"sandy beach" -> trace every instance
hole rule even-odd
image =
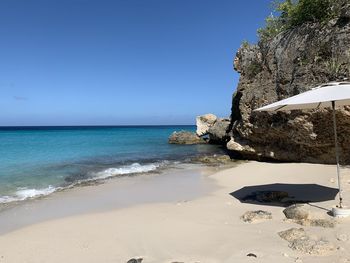
[[[125,207],[113,208],[107,206],[102,210],[87,209],[76,214],[66,213],[62,217],[52,218],[28,225],[6,231],[0,237],[0,262],[126,262],[132,258],[143,258],[143,263],[152,262],[158,263],[175,262],[311,262],[350,262],[350,219],[337,219],[334,228],[303,226],[285,219],[283,212],[284,207],[258,203],[242,202],[234,197],[232,193],[244,187],[278,183],[289,184],[316,184],[336,189],[335,166],[312,164],[243,162],[233,168],[202,174],[196,179],[199,184],[205,184],[205,190],[197,191],[196,195],[182,195],[182,188],[186,193],[196,186],[193,181],[186,190],[185,184],[175,184],[172,180],[149,189],[163,188],[157,198],[141,204],[132,203]],[[309,255],[290,248],[287,241],[283,240],[277,233],[294,227],[304,228],[307,233],[315,238],[330,241],[334,246],[334,250],[323,255]],[[240,217],[249,210],[264,210],[272,213],[272,219],[254,223],[243,222]],[[333,220],[327,213],[337,202],[335,199],[321,202],[310,203],[314,212],[321,218]],[[350,197],[350,169],[343,167],[344,196],[346,205]],[[91,191],[90,202],[97,193],[90,189],[100,189],[106,185],[99,185],[79,189],[80,195],[84,196],[84,191]],[[69,193],[57,193],[68,196],[64,200],[66,206],[70,207]],[[306,190],[300,195],[313,196],[312,190]],[[178,178],[177,182],[185,182],[186,178]],[[172,192],[171,198],[164,193]],[[161,180],[161,174],[154,181]],[[256,256],[247,256],[250,252]],[[4,220],[4,212],[0,216]],[[46,201],[39,200],[38,204]],[[162,202],[161,195],[165,196]]]

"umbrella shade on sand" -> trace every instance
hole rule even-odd
[[[295,110],[314,109],[326,108],[328,107],[332,108],[333,114],[333,119],[335,147],[335,152],[337,167],[338,184],[339,192],[339,207],[342,208],[343,204],[341,183],[339,161],[339,155],[337,135],[337,130],[335,114],[335,108],[341,106],[350,105],[350,82],[336,82],[324,84],[305,92],[297,95],[265,106],[254,110],[255,111],[266,111],[270,112]]]
[[[338,193],[338,189],[324,186],[316,184],[300,184],[278,183],[273,184],[257,185],[246,186],[229,194],[239,200],[241,203],[260,204],[274,206],[280,206],[284,207],[292,204],[299,203],[324,202],[325,201],[334,200],[334,199]]]

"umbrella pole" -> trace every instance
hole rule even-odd
[[[332,101],[333,120],[334,133],[335,145],[335,149],[337,168],[338,183],[339,195],[339,206],[341,209],[343,205],[342,202],[343,201],[342,197],[341,180],[340,175],[339,156],[339,151],[337,135],[336,115],[335,112],[335,101]]]

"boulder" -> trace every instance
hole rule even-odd
[[[230,124],[230,120],[228,119],[226,119],[218,118],[214,124],[210,127],[209,126],[208,132],[210,140],[210,142],[224,142],[228,141],[229,137],[228,132]]]
[[[187,131],[180,131],[178,132],[173,132],[170,136],[168,140],[169,143],[172,144],[201,144],[206,143],[206,141],[195,133]]]
[[[206,115],[197,116],[196,121],[197,131],[196,129],[196,134],[199,136],[207,135],[210,127],[212,127],[217,120],[217,118],[215,115],[211,114],[204,114]]]
[[[245,222],[251,223],[255,223],[272,219],[272,214],[269,212],[261,210],[256,210],[258,211],[248,211],[241,216],[241,219]]]
[[[284,215],[285,214],[286,218],[292,220],[296,223],[305,226],[310,226],[328,228],[334,228],[336,223],[335,222],[335,221],[330,219],[318,218],[320,215],[315,213],[311,210],[310,206],[303,204],[299,204],[295,205],[292,205],[283,210]]]
[[[296,204],[298,205],[292,205],[283,210],[283,212],[285,215],[287,219],[299,220],[303,220],[310,219],[310,211],[305,205],[301,204]]]

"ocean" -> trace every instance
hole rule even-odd
[[[170,134],[175,131],[184,130],[195,131],[195,126],[95,126],[61,127],[0,127],[0,203],[8,203],[51,194],[58,190],[75,186],[84,182],[121,176],[128,176],[153,172],[188,161],[195,156],[222,152],[221,147],[210,145],[172,145],[167,142]]]

